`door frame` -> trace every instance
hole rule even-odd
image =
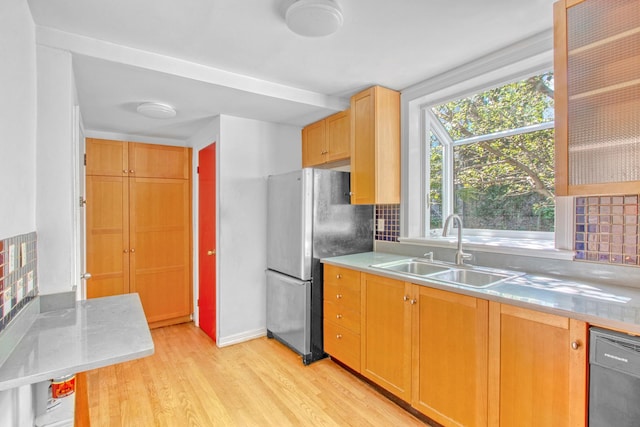
[[[196,326],[200,327],[200,308],[198,302],[200,295],[200,251],[206,248],[200,248],[200,206],[199,193],[200,189],[199,166],[199,155],[200,151],[211,146],[215,146],[215,203],[214,207],[215,229],[215,250],[219,248],[219,195],[219,142],[214,140],[208,140],[208,142],[193,147],[193,163],[194,175],[198,178],[193,180],[193,222],[195,226],[193,229],[193,243],[195,256],[193,258],[193,273],[194,277],[193,284],[194,305],[193,321]],[[220,325],[219,321],[220,317],[219,302],[219,268],[218,255],[216,252],[214,270],[215,278],[215,285],[214,296],[215,300],[214,313],[214,332],[216,345],[218,344]]]

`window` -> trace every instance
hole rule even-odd
[[[467,97],[422,107],[424,122],[425,166],[423,174],[427,188],[424,212],[424,235],[440,233],[444,218],[452,212],[461,216],[466,230],[485,235],[522,236],[526,234],[537,238],[553,238],[554,224],[554,135],[553,73],[545,72],[480,92]]]

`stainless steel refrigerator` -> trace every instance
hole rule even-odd
[[[298,171],[268,177],[267,244],[267,336],[279,340],[301,355],[304,365],[325,357],[323,349],[323,271],[320,258],[370,251],[373,246],[373,206],[350,205],[350,177],[348,172],[306,168]]]

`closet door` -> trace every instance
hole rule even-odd
[[[190,178],[190,160],[191,150],[183,147],[138,143],[130,142],[128,147],[129,159],[128,158],[130,176],[141,177],[180,179],[186,180]]]
[[[92,278],[87,283],[87,298],[93,298],[129,293],[129,217],[128,178],[124,177],[104,176],[95,176],[87,175],[86,180],[86,234],[87,238],[86,251],[87,270],[92,273]]]
[[[191,229],[190,224],[191,212],[190,181],[181,179],[146,178],[130,177],[130,257],[131,279],[130,292],[139,292],[148,323],[153,323],[171,320],[170,324],[188,320],[192,310],[191,271]]]
[[[115,176],[128,176],[129,172],[128,157],[128,142],[88,138],[86,140],[86,175]]]

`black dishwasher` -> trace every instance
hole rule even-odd
[[[640,338],[621,333],[593,327],[590,330],[589,418],[589,427],[640,427]]]

